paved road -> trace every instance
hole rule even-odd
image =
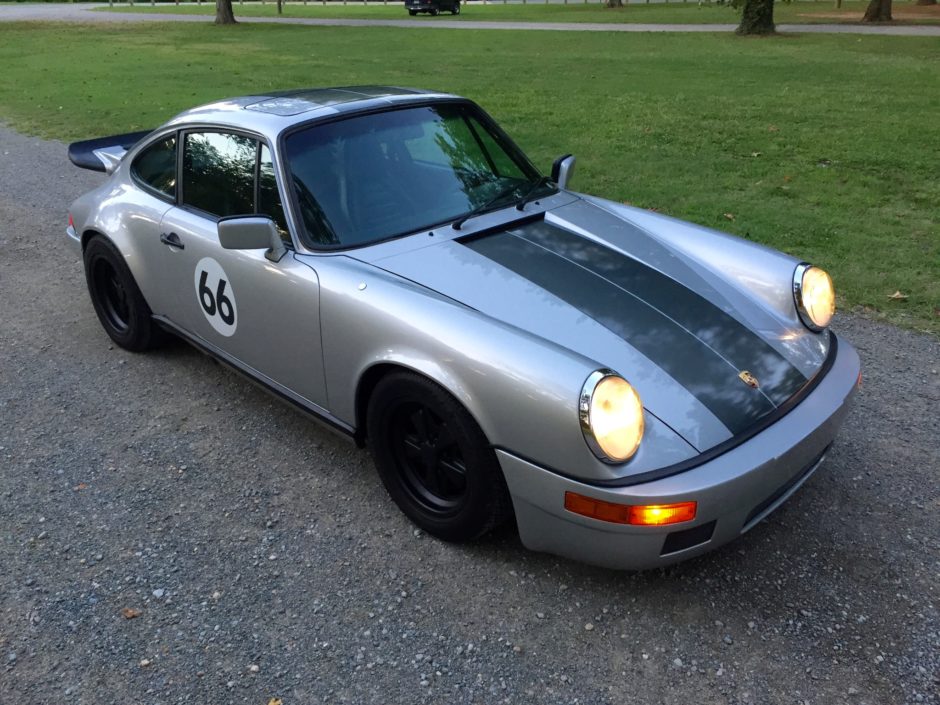
[[[439,29],[481,29],[602,32],[730,32],[735,30],[736,24],[625,24],[589,23],[510,22],[409,19],[396,20],[386,19],[342,19],[238,17],[240,22],[280,23],[317,26],[384,27]],[[209,21],[205,15],[123,12],[119,13],[91,12],[93,8],[107,5],[90,3],[78,4],[49,3],[44,5],[14,4],[0,4],[0,21],[51,20],[75,22],[162,22],[166,21],[203,22]],[[940,26],[883,26],[820,24],[778,24],[777,31],[787,33],[814,33],[913,36],[940,36]]]
[[[822,470],[783,508],[746,536],[717,552],[671,569],[638,574],[609,572],[525,551],[511,530],[474,546],[454,547],[417,534],[387,498],[368,457],[181,343],[145,356],[114,349],[99,326],[85,292],[80,262],[63,244],[67,204],[101,177],[69,166],[63,144],[28,138],[0,128],[0,566],[0,702],[57,705],[111,703],[263,703],[276,696],[287,705],[425,703],[640,704],[940,703],[940,584],[940,421],[940,341],[842,314],[836,328],[861,351],[866,378],[843,433]]]

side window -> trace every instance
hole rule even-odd
[[[239,135],[218,132],[186,133],[184,140],[182,177],[182,195],[183,203],[219,217],[254,214],[254,182],[257,140]]]
[[[259,154],[258,214],[269,215],[276,224],[285,243],[290,244],[291,240],[287,227],[282,204],[276,181],[273,162],[267,145],[262,145]]]
[[[176,195],[176,179],[177,173],[176,154],[176,139],[175,135],[149,146],[136,157],[131,168],[132,175],[144,184],[155,190],[174,199]]]

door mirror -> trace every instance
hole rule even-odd
[[[568,154],[560,157],[555,160],[552,166],[551,178],[557,184],[560,189],[567,189],[568,183],[574,174],[575,162],[575,156]]]
[[[241,250],[258,249],[267,249],[265,256],[272,261],[278,262],[287,251],[279,232],[273,220],[265,216],[234,216],[220,219],[218,223],[218,235],[221,246],[225,249]]]

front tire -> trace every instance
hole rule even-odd
[[[381,380],[372,394],[367,413],[367,428],[369,443],[380,477],[389,494],[402,511],[418,526],[428,533],[446,541],[461,542],[479,538],[505,521],[511,514],[511,502],[497,458],[482,431],[467,411],[441,387],[427,379],[409,372],[391,374]]]
[[[417,15],[417,11],[411,10],[408,11],[408,12],[410,16],[415,16]]]
[[[452,7],[451,14],[454,15],[459,15],[460,13],[460,3],[456,1]]]
[[[439,14],[439,10],[436,8],[432,8],[429,12],[430,15],[432,16],[436,16]]]
[[[115,246],[104,237],[94,236],[87,244],[83,253],[83,259],[87,286],[95,310],[101,324],[111,339],[122,348],[136,352],[148,350],[160,344],[164,337],[163,331],[152,321],[152,313],[123,258]]]

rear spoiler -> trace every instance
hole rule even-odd
[[[108,173],[112,173],[126,152],[152,131],[147,130],[76,142],[69,145],[68,150],[68,157],[73,164],[81,168]]]

